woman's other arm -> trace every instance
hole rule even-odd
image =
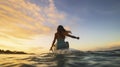
[[[80,38],[69,34],[65,35],[68,36],[72,38],[78,39]]]
[[[52,46],[53,47],[56,40],[56,33],[54,36],[54,41],[53,39],[52,45],[50,49],[51,50],[52,50]]]

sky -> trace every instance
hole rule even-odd
[[[69,41],[70,45],[70,49],[71,48],[84,51],[93,50],[103,50],[107,49],[120,48],[120,7],[120,1],[118,0],[0,0],[0,49],[9,50],[18,50],[27,52],[31,52],[40,53],[48,51],[52,43],[54,37],[54,33],[56,33],[56,30],[58,25],[62,25],[64,26],[66,30],[68,30],[72,31],[72,35],[79,36],[80,38],[79,40],[73,39],[69,37],[66,38],[66,41]]]

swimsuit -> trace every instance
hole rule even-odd
[[[65,42],[64,39],[57,39],[56,48],[57,49],[65,49],[69,48],[69,46],[68,42]]]

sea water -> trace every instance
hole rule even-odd
[[[61,52],[63,51],[59,51],[59,53],[55,53],[49,52],[51,53],[46,53],[35,55],[30,55],[20,54],[22,55],[14,54],[0,54],[0,67],[120,67],[120,51],[93,51],[95,52],[91,51],[84,52],[80,51],[75,51],[71,52],[71,51],[69,52],[65,51]]]

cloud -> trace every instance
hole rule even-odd
[[[114,49],[118,49],[119,48],[120,50],[120,42],[112,42],[107,45],[109,47],[107,48]]]
[[[46,6],[36,4],[36,3],[31,2],[31,0],[0,0],[0,40],[0,49],[18,50],[21,50],[29,52],[33,52],[33,49],[36,52],[42,52],[45,50],[40,48],[43,47],[47,46],[42,44],[48,44],[49,41],[46,42],[46,39],[41,39],[46,37],[43,36],[45,35],[49,35],[52,31],[53,32],[54,27],[56,27],[60,22],[60,20],[64,20],[65,18],[65,14],[61,12],[59,12],[56,8],[54,4],[54,0],[39,0],[40,3],[45,5]],[[46,38],[48,38],[47,36]]]
[[[8,49],[12,49],[10,48],[15,49],[12,47],[1,44],[0,45],[0,49],[6,49],[4,48]]]
[[[119,41],[117,42],[113,42],[107,43],[106,45],[99,47],[97,47],[93,50],[109,50],[120,49],[120,42]]]
[[[75,23],[71,22],[76,20],[75,19],[71,19],[69,15],[63,12],[57,10],[57,9],[54,3],[54,0],[35,0],[35,2],[32,2],[33,0],[0,0],[0,40],[0,44],[4,44],[5,45],[0,45],[0,48],[6,49],[17,50],[21,50],[31,52],[34,50],[36,52],[43,52],[47,50],[47,48],[49,49],[48,45],[49,47],[50,45],[48,44],[52,42],[49,41],[52,39],[52,36],[49,36],[51,32],[52,34],[56,28],[59,24],[64,24],[62,25],[66,27],[65,28],[69,30],[70,28],[69,24],[70,25],[72,26]],[[37,2],[41,2],[39,4],[35,3]],[[69,23],[65,23],[69,21]],[[43,49],[40,48],[42,47]]]
[[[19,1],[13,0],[1,0],[0,3],[0,32],[4,33],[4,34],[18,38],[28,38],[35,35],[45,35],[51,32],[52,30],[52,28],[48,25],[46,24],[52,24],[50,25],[55,26],[59,21],[60,20],[64,19],[64,14],[57,11],[53,0],[46,1],[42,2],[44,3],[48,6],[41,6],[31,2],[28,0],[17,0]],[[45,3],[45,2],[49,2],[50,3]]]

